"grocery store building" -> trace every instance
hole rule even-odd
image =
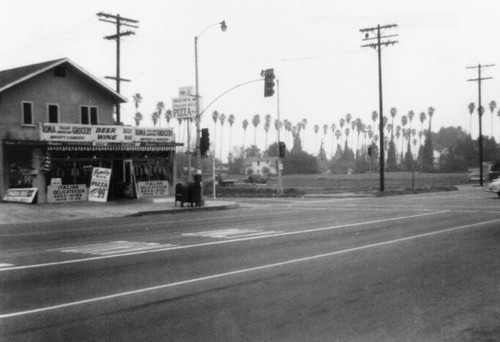
[[[168,128],[134,127],[115,123],[113,115],[115,106],[127,101],[124,97],[69,59],[65,58],[8,70],[0,71],[0,138],[2,142],[0,149],[0,198],[4,201],[35,203],[82,201],[88,200],[93,171],[97,168],[109,170],[110,177],[103,200],[111,200],[146,197],[167,196],[172,193],[172,186],[175,182],[175,147],[181,145],[175,142],[173,130]]]

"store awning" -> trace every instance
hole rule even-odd
[[[163,151],[175,151],[176,147],[183,146],[183,144],[177,143],[105,143],[101,144],[91,143],[61,143],[33,141],[11,140],[6,140],[3,144],[13,146],[18,145],[38,146],[42,146],[46,147],[48,151],[140,151],[144,152]]]

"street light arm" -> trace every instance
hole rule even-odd
[[[223,20],[223,21],[212,24],[208,26],[197,35],[196,38],[199,38],[203,33],[209,29],[214,26],[220,25],[223,32],[225,32],[227,28],[227,26],[225,22],[225,20]]]
[[[255,79],[257,80],[253,80],[242,83],[232,87],[224,92],[218,96],[212,101],[200,112],[199,117],[200,118],[209,107],[219,99],[228,93],[235,89],[248,84],[260,81],[263,81],[263,79]]]

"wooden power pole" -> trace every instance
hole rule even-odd
[[[130,82],[130,79],[125,79],[120,77],[120,38],[123,36],[128,36],[136,33],[132,31],[127,31],[121,32],[121,27],[123,26],[135,28],[139,28],[136,24],[140,22],[137,20],[121,17],[119,14],[115,15],[100,12],[96,14],[98,15],[100,21],[111,23],[116,26],[116,34],[104,37],[104,39],[111,40],[116,40],[116,76],[106,76],[106,78],[116,80],[116,91],[120,93],[120,81]],[[121,124],[120,111],[120,105],[118,102],[116,105],[116,118],[117,124]]]
[[[393,45],[399,41],[387,40],[387,38],[398,36],[396,35],[383,35],[382,30],[398,27],[394,24],[381,26],[380,24],[375,27],[360,29],[360,31],[366,35],[363,41],[368,41],[375,40],[376,42],[363,45],[361,47],[372,47],[377,51],[378,55],[379,100],[379,131],[380,143],[379,147],[380,179],[380,191],[384,192],[384,167],[385,169],[384,161],[385,157],[384,146],[384,131],[383,108],[382,74],[381,47],[386,46]]]

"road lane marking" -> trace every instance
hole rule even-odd
[[[178,245],[168,244],[151,243],[141,242],[117,241],[102,243],[94,244],[69,247],[47,250],[50,251],[55,251],[64,253],[87,254],[103,256],[107,255],[124,254],[128,254],[133,252],[148,251],[173,247]]]
[[[143,251],[103,256],[98,256],[86,258],[44,263],[40,264],[24,265],[0,269],[0,272],[54,266],[86,262],[125,256],[129,256],[167,251],[194,248],[204,247],[230,243],[273,237],[279,237],[283,236],[304,234],[338,229],[375,224],[408,219],[418,218],[426,216],[443,214],[449,211],[438,211],[436,212],[426,213],[393,218],[377,220],[333,226],[309,229],[297,231],[285,232],[272,235],[260,236],[253,236],[242,238],[238,238],[187,245],[181,245],[170,247],[161,248],[151,251]]]
[[[411,236],[352,248],[300,258],[259,266],[227,272],[196,278],[135,290],[98,297],[72,302],[29,310],[4,314],[0,314],[0,319],[4,319],[14,317],[21,316],[55,310],[75,306],[103,301],[165,289],[177,286],[185,285],[221,278],[279,267],[315,260],[367,249],[380,247],[427,237],[480,226],[500,222],[500,218],[494,220],[486,221],[450,228],[432,232],[419,234]]]
[[[273,235],[283,233],[283,231],[266,231],[259,229],[247,229],[231,228],[229,229],[218,230],[195,232],[197,233],[188,233],[182,234],[182,236],[195,237],[200,237],[221,238],[228,239],[239,238],[243,238],[252,236],[265,235]]]
[[[13,264],[5,263],[0,263],[0,268],[10,267],[14,266]]]

